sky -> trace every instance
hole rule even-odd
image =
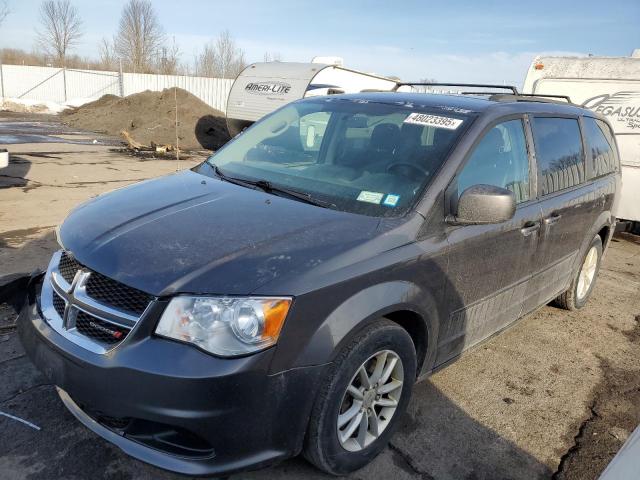
[[[346,67],[386,75],[395,75],[407,81],[431,78],[442,81],[507,83],[521,85],[531,60],[538,54],[627,56],[635,48],[640,48],[640,0],[542,0],[524,2],[497,0],[402,1],[320,0],[239,0],[233,1],[153,0],[153,4],[170,42],[174,39],[182,54],[183,61],[192,62],[205,44],[227,28],[245,53],[247,62],[262,61],[265,52],[278,52],[283,61],[309,61],[316,55],[341,56]],[[84,36],[74,52],[84,56],[98,56],[98,41],[115,34],[124,0],[73,0],[83,21]],[[0,29],[0,47],[33,48],[40,0],[8,0],[12,12]]]

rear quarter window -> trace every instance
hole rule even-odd
[[[596,178],[616,171],[618,162],[612,135],[608,126],[604,122],[588,117],[584,118],[585,135],[589,151],[588,160],[590,163],[590,178]]]
[[[572,118],[534,117],[532,121],[534,141],[540,181],[541,194],[546,195],[578,185],[585,181],[585,166],[583,146],[578,120]]]

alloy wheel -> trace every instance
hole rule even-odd
[[[586,296],[593,282],[598,262],[598,252],[595,246],[592,246],[586,256],[580,271],[578,281],[576,292],[577,298],[581,300]]]
[[[404,379],[404,371],[401,359],[396,353],[390,350],[383,350],[369,357],[359,368],[351,380],[343,396],[337,420],[337,431],[340,444],[346,450],[354,452],[362,450],[368,446],[378,438],[388,426],[397,409],[402,391]]]

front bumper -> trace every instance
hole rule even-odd
[[[244,470],[260,468],[295,455],[300,452],[315,392],[323,367],[298,368],[273,375],[268,370],[275,352],[274,348],[244,358],[224,359],[213,357],[190,346],[148,335],[134,338],[106,354],[98,354],[85,349],[59,334],[44,320],[38,306],[35,282],[29,285],[29,295],[18,319],[18,331],[26,352],[33,362],[57,387],[64,404],[83,424],[133,457],[167,470],[192,475],[228,474]]]

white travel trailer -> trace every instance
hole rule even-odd
[[[312,63],[275,62],[257,63],[250,65],[239,74],[231,88],[227,103],[227,126],[232,137],[265,115],[294,100],[312,96],[346,93],[355,93],[367,90],[394,90],[397,81],[387,78],[353,70],[343,67],[341,59],[334,57],[316,57]],[[314,63],[319,61],[332,63]]]
[[[605,116],[613,127],[620,152],[622,168],[622,192],[617,214],[619,219],[635,222],[634,230],[639,231],[640,227],[640,50],[635,50],[631,57],[536,57],[528,70],[524,85],[524,93],[563,95],[569,96],[572,102],[586,107]]]

